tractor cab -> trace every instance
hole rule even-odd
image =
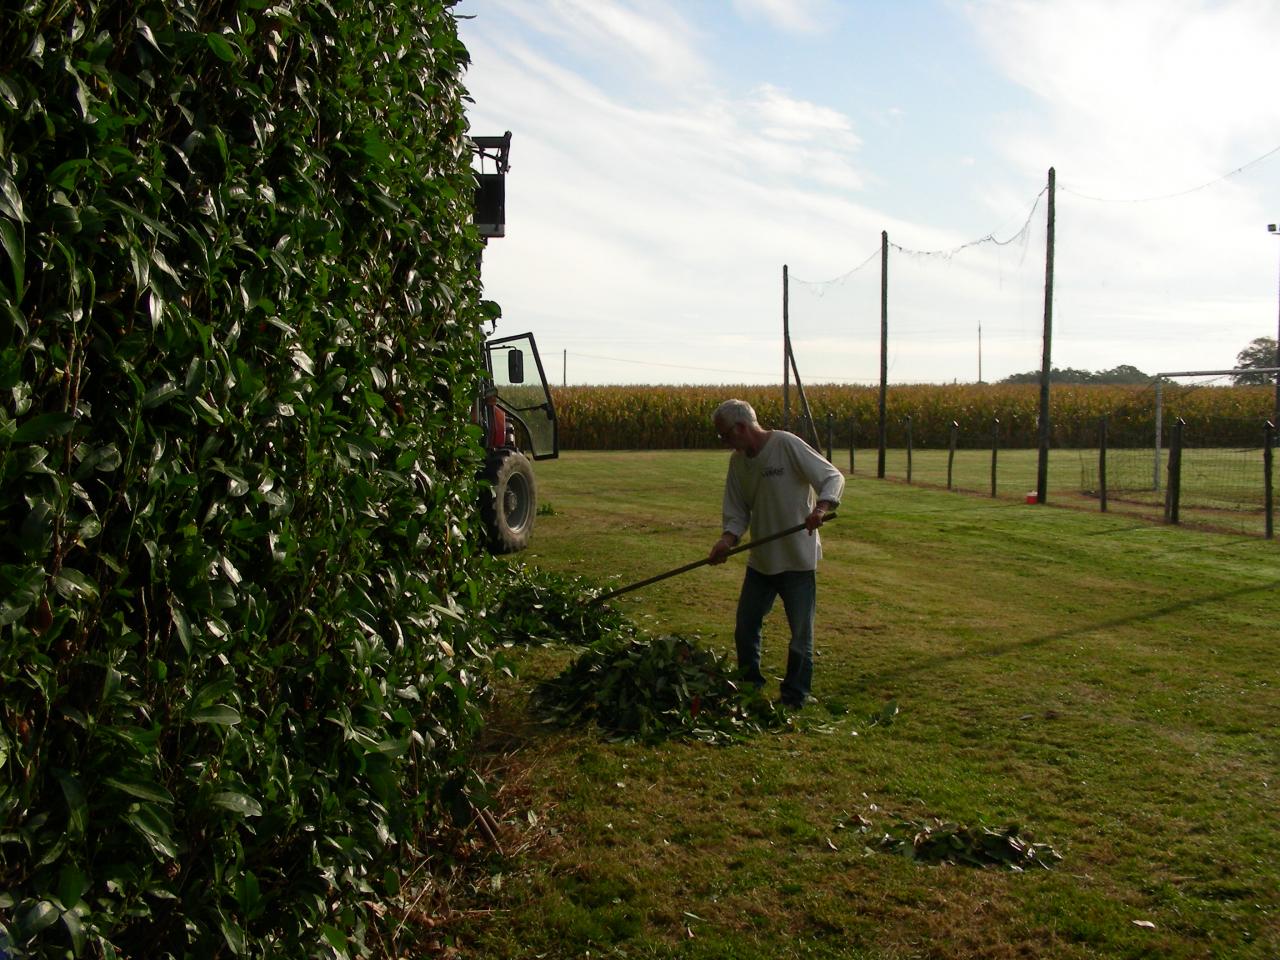
[[[558,457],[558,428],[554,406],[532,333],[493,339],[484,344],[488,381],[479,414],[486,446],[485,475],[487,486],[481,497],[481,513],[491,549],[502,554],[521,551],[529,544],[537,508],[536,486],[531,461]]]

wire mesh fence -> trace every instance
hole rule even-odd
[[[1009,435],[1024,436],[1026,432],[994,419],[988,426],[954,424],[946,443],[939,442],[936,431],[917,434],[910,416],[886,421],[886,448],[881,455],[877,432],[859,438],[850,422],[841,425],[833,415],[819,420],[820,445],[831,461],[854,476],[871,477],[1031,503],[1038,501],[1039,450],[1002,444]],[[1197,431],[1182,430],[1177,461],[1177,523],[1258,535],[1269,535],[1268,513],[1277,478],[1274,457],[1268,456],[1268,442],[1275,443],[1267,420],[1231,418]],[[1166,437],[1156,443],[1154,419],[1147,423],[1130,421],[1116,433],[1099,420],[1091,446],[1079,443],[1088,433],[1073,427],[1070,445],[1063,444],[1060,430],[1048,451],[1048,481],[1044,499],[1049,502],[1133,514],[1155,520],[1169,520],[1172,450]],[[1254,443],[1244,441],[1252,433]]]

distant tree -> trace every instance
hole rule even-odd
[[[1131,365],[1120,365],[1105,371],[1101,371],[1094,375],[1094,382],[1112,384],[1148,384],[1153,379],[1150,375]]]
[[[1257,337],[1245,348],[1237,354],[1236,367],[1240,369],[1256,369],[1276,366],[1276,341],[1273,337]],[[1258,372],[1239,373],[1233,377],[1235,385],[1266,385],[1274,382],[1275,375]]]
[[[1082,384],[1095,383],[1118,384],[1145,384],[1151,382],[1151,377],[1132,365],[1121,365],[1109,370],[1096,373],[1091,371],[1072,368],[1050,368],[1050,382],[1061,384]],[[1040,379],[1040,371],[1036,370],[1009,376],[998,382],[1006,384],[1038,383]]]

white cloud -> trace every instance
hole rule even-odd
[[[887,155],[880,136],[905,144],[910,126],[931,125],[927,96],[911,97],[911,122],[859,131],[850,116],[792,75],[761,68],[738,88],[730,88],[686,8],[658,0],[485,0],[486,29],[464,36],[475,62],[467,78],[476,132],[514,131],[506,236],[485,252],[485,287],[504,307],[503,333],[533,328],[547,355],[568,351],[570,382],[778,380],[781,264],[790,263],[792,277],[836,278],[873,255],[881,233],[918,249],[949,250],[973,238],[967,228],[909,221],[894,199],[915,186],[891,166],[872,168],[865,154]],[[1029,105],[975,113],[960,142],[930,141],[941,171],[956,170],[989,214],[977,230],[1006,240],[1021,227],[1050,164],[1059,171],[1055,364],[1100,370],[1127,362],[1151,371],[1228,364],[1251,337],[1275,331],[1276,244],[1262,229],[1280,210],[1261,213],[1264,176],[1241,178],[1163,204],[1095,203],[1079,192],[1126,199],[1197,186],[1280,142],[1280,106],[1265,75],[1264,39],[1280,34],[1271,3],[990,1],[966,7],[996,69],[1036,96]],[[983,321],[987,379],[1038,367],[1045,207],[1042,200],[1026,243],[945,260],[891,254],[892,376],[915,381],[976,375],[976,327]],[[876,260],[844,284],[827,285],[824,306],[809,305],[793,284],[793,312],[805,380],[873,379],[878,358],[879,264]],[[737,1],[744,16],[817,16],[821,5]],[[864,116],[905,119],[888,101],[868,104]],[[1224,60],[1209,48],[1224,44],[1237,51]]]
[[[630,72],[645,78],[646,83],[655,90],[684,89],[701,84],[705,80],[706,64],[698,49],[699,39],[696,32],[677,7],[663,0],[632,2],[625,0],[547,0],[537,3],[526,0],[487,0],[478,16],[519,22],[528,31],[587,61],[619,73]]]
[[[747,18],[761,18],[776,28],[793,33],[813,33],[829,26],[836,13],[830,0],[734,0],[734,5],[741,15]]]
[[[1057,274],[1055,293],[1055,363],[1098,369],[1126,361],[1148,370],[1229,365],[1244,342],[1274,328],[1274,303],[1263,307],[1266,287],[1274,289],[1275,253],[1262,239],[1263,210],[1280,199],[1274,188],[1275,162],[1238,177],[1220,178],[1280,144],[1280,98],[1276,97],[1274,41],[1280,34],[1280,6],[1266,0],[990,0],[965,7],[994,65],[1038,99],[1033,109],[1009,116],[998,142],[1016,169],[1056,168],[1059,176]]]
[[[840,145],[849,148],[855,148],[860,144],[853,132],[849,117],[833,109],[790,97],[785,92],[770,84],[762,84],[756,90],[751,103],[765,126],[766,132],[781,139],[807,141],[830,138]]]
[[[1264,0],[1072,0],[1068,3],[1048,3],[1041,0],[992,0],[967,7],[992,60],[1016,82],[1035,94],[1047,110],[1047,123],[1041,129],[1023,130],[1009,147],[1021,156],[1051,145],[1064,168],[1069,161],[1077,180],[1126,196],[1147,196],[1206,180],[1276,144],[1280,127],[1280,101],[1275,91],[1275,38],[1280,35],[1280,5]]]

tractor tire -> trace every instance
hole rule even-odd
[[[524,454],[511,450],[503,450],[492,453],[487,461],[485,475],[491,488],[482,493],[481,516],[488,534],[490,549],[496,553],[515,553],[527,548],[531,536],[536,510],[536,490],[532,465]]]

